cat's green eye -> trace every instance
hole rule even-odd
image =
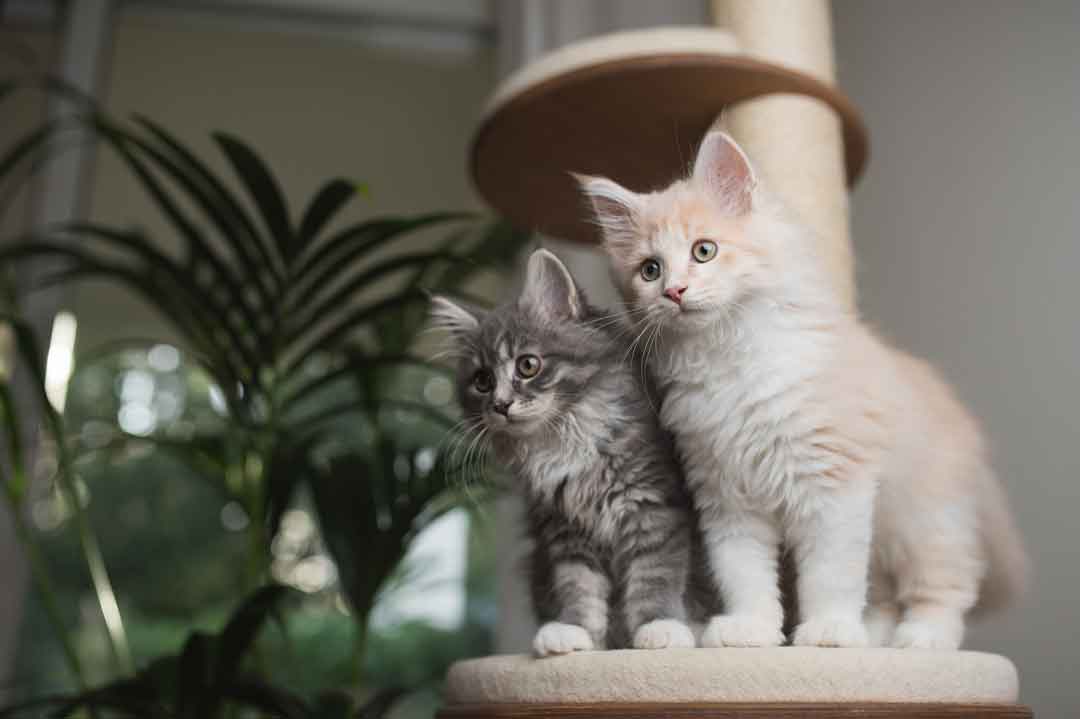
[[[700,263],[704,263],[709,261],[715,257],[717,253],[717,246],[715,242],[705,239],[696,241],[692,248],[692,255],[695,260]]]
[[[481,369],[476,372],[473,378],[473,385],[476,391],[486,394],[494,389],[494,378],[491,372],[485,369]]]
[[[654,259],[648,259],[641,265],[640,272],[642,278],[648,282],[652,282],[658,279],[661,273],[661,268],[659,262]]]
[[[516,363],[516,371],[519,376],[526,379],[534,377],[539,373],[542,363],[538,356],[530,354],[519,356]]]

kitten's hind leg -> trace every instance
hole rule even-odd
[[[959,649],[964,635],[964,610],[935,603],[920,603],[907,606],[904,611],[902,620],[895,630],[891,645],[897,648],[912,648],[954,650]]]
[[[905,562],[896,568],[897,598],[904,609],[891,643],[896,648],[959,649],[964,636],[965,614],[974,606],[985,566],[972,520],[965,521],[965,506],[940,503],[928,511],[923,511],[905,527],[909,536],[903,537]]]

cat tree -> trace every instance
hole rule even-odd
[[[828,1],[713,0],[717,28],[669,28],[612,34],[565,46],[524,67],[501,84],[488,105],[472,145],[471,170],[477,188],[493,207],[516,223],[558,237],[588,243],[597,239],[570,171],[609,176],[637,192],[658,188],[686,172],[698,141],[718,118],[750,155],[767,183],[815,230],[836,287],[854,308],[854,278],[846,188],[858,178],[867,162],[868,136],[855,107],[835,86]],[[449,671],[443,719],[619,716],[624,717],[1031,717],[1031,710],[1017,704],[1019,690],[1016,669],[1006,658],[986,653],[877,649],[823,649],[786,647],[770,649],[714,649],[594,652],[537,660],[524,656],[498,656],[460,662]]]

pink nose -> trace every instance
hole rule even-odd
[[[684,286],[682,287],[669,287],[664,290],[664,295],[677,304],[681,304],[683,294],[688,287]]]

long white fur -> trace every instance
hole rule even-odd
[[[660,420],[673,433],[702,518],[710,564],[727,612],[712,619],[701,640],[705,646],[771,646],[784,642],[777,564],[781,544],[793,553],[797,570],[800,622],[791,641],[799,645],[860,646],[871,642],[902,647],[957,648],[963,639],[964,615],[977,605],[1002,605],[1020,592],[1027,569],[1023,549],[1000,488],[986,460],[978,427],[930,366],[884,344],[841,304],[816,256],[814,237],[760,186],[745,155],[728,136],[714,132],[702,143],[692,177],[653,194],[635,194],[604,178],[578,178],[593,203],[617,284],[635,315],[661,326],[659,347],[648,358],[663,391]],[[696,264],[689,251],[699,237],[715,241],[719,249],[713,261]],[[642,261],[657,258],[664,268],[661,280],[646,282],[638,272]],[[686,287],[681,306],[663,297],[664,288]],[[980,597],[980,586],[998,595]]]

